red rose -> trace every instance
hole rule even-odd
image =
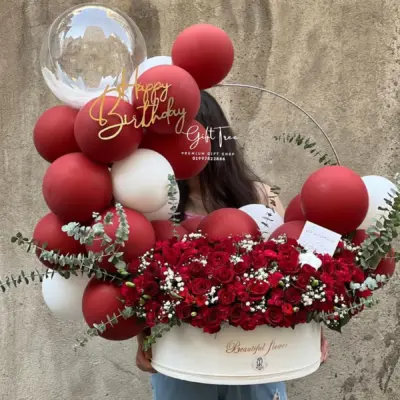
[[[293,287],[289,287],[288,289],[284,291],[284,296],[287,302],[291,303],[292,304],[298,304],[301,302],[302,296],[300,295],[302,295],[301,291]]]
[[[301,273],[311,276],[315,277],[316,279],[320,279],[319,278],[321,274],[320,274],[319,270],[317,270],[313,267],[312,266],[305,264],[307,265],[303,265],[301,269]]]
[[[157,317],[155,312],[153,311],[148,311],[146,314],[146,321],[147,327],[151,328],[155,326],[156,324],[156,317]]]
[[[227,253],[222,251],[215,251],[208,255],[208,262],[215,267],[224,266],[226,266],[230,264],[230,254]]]
[[[147,266],[146,267],[145,274],[153,278],[160,278],[161,274],[161,270],[160,266],[157,262],[153,261]]]
[[[205,265],[204,270],[204,275],[210,277],[210,278],[214,275],[215,269],[215,267],[211,264],[209,263]]]
[[[199,296],[204,295],[210,290],[212,286],[211,282],[207,279],[203,278],[195,278],[192,282],[191,289],[192,292],[195,296]]]
[[[341,251],[340,252],[338,256],[339,258],[348,263],[353,263],[355,260],[355,256],[356,256],[354,252],[353,252],[349,250],[345,249]]]
[[[190,280],[190,276],[189,267],[185,266],[180,266],[175,269],[182,278],[184,282],[186,282]]]
[[[232,282],[235,276],[235,273],[233,269],[229,267],[223,266],[221,266],[216,269],[214,273],[214,277],[221,283],[225,284],[230,283]]]
[[[268,240],[270,241],[262,242],[261,244],[263,249],[266,250],[271,250],[275,252],[276,252],[278,248],[278,244],[274,241],[272,240]]]
[[[141,262],[139,259],[136,259],[129,263],[129,264],[127,268],[127,271],[132,274],[137,274],[139,266],[140,266]]]
[[[310,275],[303,273],[301,273],[297,278],[297,279],[295,282],[296,287],[301,288],[299,289],[305,290],[308,285],[310,285]]]
[[[243,309],[241,305],[242,304],[234,304],[230,311],[230,323],[234,326],[238,326],[243,317],[244,313]]]
[[[148,281],[150,282],[145,282],[143,288],[144,294],[149,295],[147,296],[155,297],[159,292],[159,285],[157,282],[153,281]]]
[[[204,321],[204,329],[203,327],[204,332],[209,333],[217,333],[221,329],[220,327],[222,320],[221,315],[217,307],[213,307],[205,310]]]
[[[268,282],[263,281],[259,280],[255,280],[251,282],[250,282],[247,288],[250,294],[250,297],[253,299],[261,300],[265,295],[268,291],[270,287]]]
[[[185,250],[183,254],[181,254],[180,259],[181,264],[183,264],[190,263],[192,259],[197,257],[198,253],[199,252],[195,249],[190,248],[186,250]]]
[[[178,318],[178,319],[183,320],[187,319],[192,316],[191,315],[192,310],[192,306],[186,303],[180,303],[180,304],[176,306],[176,314]]]
[[[292,315],[293,313],[293,307],[292,305],[288,303],[284,303],[282,306],[282,310],[285,315]]]
[[[276,260],[278,256],[278,255],[275,251],[268,249],[264,251],[264,256],[271,260]]]
[[[225,321],[229,319],[230,311],[231,308],[229,306],[225,305],[219,305],[218,308],[220,315],[222,321]]]
[[[267,266],[268,264],[268,263],[267,259],[263,253],[264,252],[254,252],[253,250],[253,255],[252,259],[253,259],[252,263],[254,268],[257,269],[259,269]]]
[[[268,281],[272,288],[275,288],[279,286],[279,282],[281,281],[284,276],[279,272],[275,272],[268,277]]]
[[[194,277],[203,276],[205,273],[205,269],[202,263],[196,261],[189,264],[189,270],[192,277]]]
[[[219,302],[223,305],[228,305],[232,304],[235,300],[236,296],[233,286],[229,288],[224,288],[219,290],[218,293],[218,298]]]
[[[162,253],[165,262],[171,265],[177,265],[180,257],[180,251],[177,249],[169,247],[163,247],[162,249]]]
[[[128,307],[135,306],[138,301],[140,297],[140,296],[136,288],[126,287],[128,286],[124,285],[121,288],[121,295],[122,297],[125,301],[125,305]]]
[[[284,315],[281,309],[273,307],[268,307],[265,314],[265,319],[267,323],[271,326],[276,326],[280,324],[283,321]]]
[[[242,292],[238,292],[237,295],[238,299],[243,303],[246,303],[250,298],[250,297],[249,293],[245,291],[240,291]]]
[[[336,282],[350,282],[351,280],[352,275],[347,265],[346,265],[342,263],[341,264],[337,266],[335,277],[336,278]]]
[[[333,277],[327,273],[323,272],[325,273],[322,273],[320,278],[321,280],[326,286],[331,287],[335,284],[335,281]]]
[[[207,300],[205,296],[198,296],[195,298],[195,302],[197,306],[201,307],[205,306],[205,304]]]
[[[359,297],[363,298],[367,298],[371,296],[372,295],[372,291],[368,289],[367,290],[359,291],[357,293]]]
[[[242,256],[241,257],[242,261],[238,262],[234,267],[235,272],[237,275],[241,275],[245,273],[250,267],[251,263],[251,257],[248,255],[244,255]]]
[[[276,289],[272,291],[271,296],[266,303],[270,306],[276,306],[280,307],[283,303],[283,299],[284,293],[282,289]]]
[[[280,270],[285,274],[294,274],[298,273],[300,269],[299,258],[299,251],[294,247],[288,244],[280,245],[280,248],[278,258],[278,262]]]
[[[255,318],[250,317],[246,315],[241,321],[240,323],[240,327],[244,330],[249,331],[253,330],[257,327],[258,323],[257,319]]]
[[[235,244],[233,240],[229,238],[230,239],[225,239],[220,242],[221,243],[216,243],[214,249],[217,251],[219,251],[231,254],[235,252],[236,251]]]
[[[365,279],[365,275],[364,271],[360,268],[355,268],[352,275],[352,280],[357,283],[363,283]]]
[[[296,274],[300,271],[300,265],[298,259],[298,257],[290,256],[288,257],[281,257],[279,261],[279,269],[285,274],[295,275]]]
[[[293,319],[295,324],[297,324],[306,323],[308,318],[308,311],[304,310],[305,309],[300,309],[300,310],[293,314]]]

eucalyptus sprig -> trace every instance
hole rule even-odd
[[[22,270],[18,275],[14,276],[13,274],[7,275],[2,279],[0,279],[0,288],[4,294],[8,288],[9,290],[12,286],[16,287],[22,283],[28,284],[31,282],[35,282],[36,278],[41,282],[42,282],[44,278],[52,278],[56,272],[55,270],[46,269],[45,271],[41,272],[37,269],[36,269],[27,274]]]
[[[101,252],[97,253],[90,251],[86,254],[61,254],[59,250],[46,250],[47,244],[40,245],[33,239],[29,239],[19,232],[11,238],[11,242],[25,249],[25,251],[39,254],[39,258],[52,266],[52,271],[51,278],[57,272],[67,279],[73,274],[76,275],[78,271],[85,273],[90,277],[94,275],[99,279],[112,281],[116,280],[123,281],[120,275],[124,276],[129,274],[126,269],[126,264],[123,260],[123,253],[118,250],[123,247],[129,236],[129,227],[124,209],[121,204],[116,204],[116,210],[119,220],[115,242],[105,233],[105,225],[111,224],[114,216],[112,212],[107,213],[103,219],[98,213],[94,213],[95,224],[89,227],[73,222],[63,226],[62,229],[68,236],[73,238],[83,244],[90,245],[96,240],[101,240],[104,248]],[[48,271],[41,273],[37,269],[27,273],[22,271],[16,276],[10,275],[0,280],[0,287],[3,292],[12,286],[17,287],[19,284],[33,282],[35,278],[39,278],[39,282],[50,276]],[[99,267],[99,263],[103,260],[104,256],[117,267],[118,274],[112,274]]]
[[[159,324],[152,328],[152,331],[150,335],[146,337],[143,343],[143,349],[144,351],[148,351],[152,346],[152,345],[156,343],[157,339],[162,338],[163,334],[169,331],[175,326],[181,326],[181,321],[176,317],[169,322],[169,324]]]
[[[319,163],[326,166],[331,165],[337,165],[337,162],[330,160],[327,153],[323,153],[316,148],[317,143],[310,140],[310,138],[306,138],[304,135],[298,134],[292,134],[284,133],[274,137],[275,140],[280,142],[287,143],[293,143],[300,147],[301,146],[306,150],[308,150],[310,154],[315,157],[319,157],[318,160]]]
[[[385,256],[391,251],[393,240],[398,237],[400,225],[400,175],[396,173],[395,178],[396,189],[391,191],[388,195],[389,199],[385,199],[386,207],[380,207],[379,210],[386,212],[388,215],[382,215],[379,220],[376,221],[374,225],[367,229],[368,238],[361,244],[358,256],[358,264],[365,270],[374,270]],[[395,258],[397,262],[400,258],[398,253],[395,253]]]
[[[76,341],[78,342],[75,346],[75,351],[79,347],[83,347],[93,338],[97,337],[111,327],[112,328],[122,319],[128,319],[134,316],[135,313],[132,307],[126,307],[122,310],[118,309],[118,313],[114,313],[112,316],[106,315],[106,321],[102,321],[96,324],[93,324],[93,327],[87,329],[80,338],[77,338]]]
[[[173,224],[174,228],[173,233],[175,237],[180,238],[180,235],[177,233],[176,228],[180,224],[179,215],[176,211],[179,200],[178,196],[179,194],[179,188],[176,180],[174,175],[169,174],[168,177],[169,182],[168,187],[168,205],[170,206],[169,219]]]

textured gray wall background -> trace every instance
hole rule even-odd
[[[140,27],[147,41],[150,56],[169,53],[174,38],[184,27],[201,21],[219,25],[232,36],[236,49],[236,62],[228,81],[262,85],[287,96],[306,108],[322,125],[330,135],[344,163],[362,174],[391,174],[400,168],[399,145],[399,111],[398,78],[400,70],[400,0],[146,0],[115,0],[101,3],[116,6],[129,13]],[[76,336],[84,328],[83,324],[69,324],[54,320],[42,302],[39,284],[35,284],[0,296],[0,398],[10,400],[64,400],[75,399],[148,400],[150,393],[146,377],[134,367],[135,343],[112,343],[95,339],[86,349],[74,354],[72,347]],[[10,245],[9,237],[18,229],[30,235],[36,222],[46,211],[40,188],[46,166],[32,146],[32,129],[38,116],[46,109],[56,104],[56,100],[45,86],[39,71],[39,52],[42,36],[54,18],[70,6],[85,2],[69,0],[0,0],[0,172],[0,227],[0,275],[24,268],[28,270],[37,265],[35,260]],[[400,398],[400,308],[399,285],[396,281],[380,295],[381,304],[352,323],[342,335],[330,334],[331,352],[329,361],[314,376],[289,383],[289,398],[299,400],[394,400]],[[324,140],[304,116],[280,100],[256,92],[222,88],[214,91],[220,97],[245,148],[249,160],[266,181],[282,186],[285,203],[298,191],[307,174],[318,167],[317,163],[298,149],[274,143],[273,134],[300,132],[317,138],[323,149],[328,150]]]

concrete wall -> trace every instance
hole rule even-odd
[[[102,3],[116,6],[129,13],[140,27],[147,41],[150,55],[168,54],[174,37],[186,26],[201,21],[219,25],[232,36],[236,49],[236,62],[228,81],[261,85],[294,99],[317,119],[330,135],[344,163],[362,174],[390,174],[400,169],[398,76],[400,71],[400,18],[398,0],[137,0],[116,0]],[[71,349],[76,336],[84,328],[83,324],[68,324],[55,320],[42,303],[39,284],[34,284],[0,297],[0,398],[10,400],[57,400],[82,399],[141,400],[150,399],[147,377],[134,369],[135,343],[111,343],[97,339],[77,354]],[[0,275],[37,266],[33,259],[11,245],[9,238],[17,229],[30,234],[36,222],[46,211],[40,188],[46,166],[33,147],[32,130],[38,115],[57,101],[45,86],[39,71],[39,52],[42,36],[54,18],[68,7],[83,2],[72,0],[0,0],[0,172]],[[349,326],[342,335],[330,334],[331,354],[329,361],[314,376],[288,383],[290,400],[394,400],[400,398],[400,312],[399,284],[395,282],[380,295],[382,302],[375,310],[366,312]],[[308,173],[317,168],[318,163],[304,156],[301,150],[273,143],[272,136],[283,132],[307,134],[318,139],[324,151],[329,149],[315,128],[300,113],[279,100],[250,91],[219,89],[214,93],[220,96],[252,164],[265,180],[283,187],[283,198],[286,202],[297,192]]]

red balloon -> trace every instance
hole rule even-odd
[[[107,322],[107,316],[112,317],[114,313],[118,316],[124,308],[124,304],[118,299],[121,295],[120,288],[113,283],[103,281],[92,278],[85,290],[82,301],[82,308],[84,317],[87,324],[91,327],[95,324],[103,323]],[[114,327],[107,323],[106,328],[105,333],[99,333],[100,336],[108,340],[120,341],[130,339],[136,336],[145,329],[145,324],[133,317],[128,319],[120,317]]]
[[[59,254],[64,255],[76,255],[80,253],[86,253],[85,246],[78,241],[80,240],[76,240],[72,237],[69,237],[66,233],[62,231],[63,222],[53,213],[49,213],[40,219],[35,228],[33,234],[33,239],[38,246],[42,246],[43,244],[47,243],[45,250],[49,251],[53,250],[55,251],[59,250]],[[47,268],[54,268],[55,265],[41,259],[40,260]],[[38,249],[36,253],[39,258],[42,251]]]
[[[79,148],[74,135],[74,124],[78,111],[77,110],[67,106],[55,106],[44,112],[39,118],[34,128],[33,136],[35,148],[38,152],[46,161],[51,162],[64,155],[69,153],[78,152]]]
[[[342,166],[328,166],[322,168],[315,172],[308,178],[303,187],[301,193],[302,206],[306,219],[309,221],[343,235],[351,232],[357,229],[363,221],[367,213],[369,204],[367,188],[359,175],[350,169]]]
[[[119,251],[124,252],[123,259],[127,263],[140,256],[144,253],[152,248],[155,242],[155,233],[150,221],[142,214],[136,211],[130,209],[124,208],[129,228],[129,235],[124,247],[120,247]],[[116,240],[116,235],[119,224],[119,218],[114,207],[106,210],[102,213],[103,218],[109,211],[114,214],[113,219],[111,224],[104,225],[105,232],[112,240]],[[98,253],[105,249],[101,244],[102,240],[95,240],[91,246],[87,245],[86,249]],[[111,272],[116,272],[116,269],[113,264],[108,261],[108,257],[104,257],[99,266]]]
[[[359,229],[354,232],[354,235],[352,239],[352,243],[357,246],[359,246],[369,237],[365,230]]]
[[[285,212],[284,218],[284,222],[297,221],[299,221],[306,220],[304,216],[304,215],[301,204],[301,198],[300,194],[299,194],[292,199],[287,208]]]
[[[180,33],[173,44],[172,53],[173,64],[178,66],[184,69],[192,75],[201,89],[207,89],[221,82],[228,74],[232,67],[234,59],[234,49],[233,44],[229,36],[221,29],[215,26],[207,24],[197,24],[189,27]]]
[[[157,220],[151,222],[152,226],[153,226],[156,238],[157,241],[168,240],[174,237],[175,233],[181,238],[188,233],[184,227],[180,225],[175,226],[171,221],[167,220]]]
[[[195,217],[189,218],[185,220],[181,223],[181,226],[186,229],[188,233],[192,233],[197,231],[200,223],[204,218],[205,217],[201,217],[197,216]]]
[[[161,65],[152,68],[144,72],[138,79],[136,87],[133,91],[134,104],[139,114],[143,116],[143,120],[145,124],[151,124],[148,128],[149,131],[161,134],[169,134],[182,132],[187,123],[193,120],[197,114],[200,107],[201,96],[199,88],[192,76],[183,69],[173,65]],[[150,91],[139,90],[136,97],[136,88],[149,88],[154,85],[156,88],[154,92]],[[164,88],[168,85],[167,90]]]
[[[285,223],[277,228],[270,236],[269,239],[276,239],[280,236],[286,234],[287,238],[298,240],[304,228],[306,221],[292,221]]]
[[[134,123],[130,123],[126,125],[121,125],[121,118],[126,118],[127,121],[134,121],[137,117],[139,122],[141,118],[137,116],[132,105],[115,97],[108,96],[101,99],[95,99],[87,103],[79,112],[75,121],[75,138],[82,152],[87,156],[95,161],[107,164],[119,161],[130,155],[133,151],[137,149],[142,138],[143,132],[143,128],[136,128]],[[101,126],[99,120],[94,120],[91,116],[98,119],[103,119],[108,122]]]
[[[90,220],[93,212],[100,212],[110,205],[112,198],[112,185],[111,176],[107,166],[96,163],[90,160],[81,153],[71,153],[63,156],[57,159],[47,170],[44,177],[42,189],[44,198],[50,210],[54,213],[62,220],[66,222],[86,222]]]
[[[222,208],[211,213],[202,220],[199,225],[198,228],[212,240],[224,239],[230,236],[249,234],[253,236],[259,236],[260,234],[257,224],[248,214],[240,210],[232,208]]]
[[[199,174],[204,169],[208,162],[207,153],[211,153],[211,142],[204,127],[196,121],[193,121],[185,131],[185,134],[176,134],[164,135],[149,133],[145,135],[140,147],[153,150],[164,156],[170,163],[174,171],[176,179],[181,180],[189,179]],[[193,157],[190,152],[199,152],[204,153],[205,157]]]
[[[386,257],[381,260],[374,272],[375,275],[385,275],[390,277],[394,274],[396,266],[395,253],[395,252],[392,248],[391,250]]]

